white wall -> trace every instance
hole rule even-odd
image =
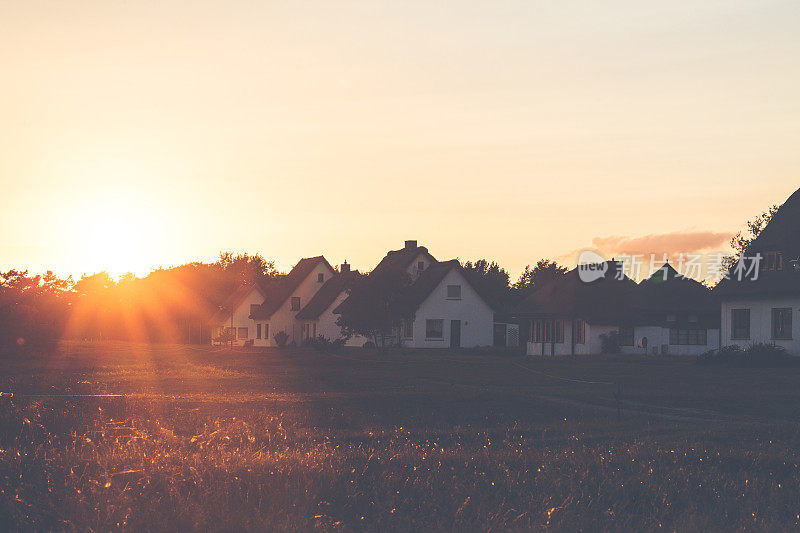
[[[269,338],[254,341],[257,346],[276,346],[274,335],[280,331],[285,331],[289,336],[288,344],[294,341],[298,344],[302,343],[301,332],[302,322],[296,319],[297,312],[291,309],[291,298],[300,296],[300,310],[304,307],[329,278],[334,275],[334,271],[324,263],[319,263],[313,270],[281,305],[268,320],[258,320],[263,324],[269,323]],[[323,274],[323,279],[321,283],[317,281],[319,273]],[[304,323],[311,323],[310,320]],[[313,335],[313,328],[311,334]]]
[[[334,314],[333,310],[341,304],[348,296],[346,291],[342,291],[333,302],[318,318],[316,322],[312,321],[304,321],[311,324],[316,323],[316,331],[318,336],[321,335],[330,340],[335,340],[341,338],[341,327],[336,323],[340,315]],[[362,347],[368,339],[361,336],[353,336],[344,344],[348,346]]]
[[[233,313],[233,326],[237,332],[237,338],[234,345],[243,345],[249,339],[254,339],[256,333],[255,322],[249,318],[251,305],[263,303],[264,297],[260,290],[255,286],[241,303],[237,306]],[[212,339],[219,334],[219,328],[223,328],[230,327],[231,323],[230,314],[223,321],[215,325],[216,327],[212,335]],[[238,327],[248,327],[248,339],[238,339]]]
[[[658,326],[639,326],[634,328],[634,346],[622,346],[622,352],[629,354],[653,354],[655,348],[657,354],[662,354],[662,345],[667,345],[667,355],[681,355],[694,356],[699,355],[709,350],[717,349],[719,345],[719,329],[706,329],[707,337],[705,345],[676,345],[670,344],[670,328]],[[642,339],[647,337],[647,349],[644,349]]]
[[[461,320],[461,347],[493,346],[493,326],[494,312],[473,289],[457,269],[449,271],[440,283],[423,302],[416,311],[413,327],[413,338],[403,338],[404,346],[419,348],[450,348],[450,320]],[[444,319],[443,339],[426,339],[426,319]],[[461,285],[461,300],[447,299],[447,285]]]
[[[781,346],[794,355],[800,355],[800,298],[777,298],[732,299],[723,301],[721,305],[721,327],[722,345],[738,345],[743,348],[757,342],[772,343]],[[772,308],[792,308],[792,340],[786,340],[772,339]],[[746,340],[732,339],[732,309],[750,309],[750,339]]]

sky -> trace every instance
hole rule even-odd
[[[213,260],[223,250],[261,254],[286,271],[302,257],[324,254],[333,265],[345,261],[369,271],[387,251],[415,238],[439,259],[495,259],[514,276],[541,257],[574,265],[578,249],[595,248],[608,255],[635,251],[672,254],[725,249],[730,235],[771,205],[783,202],[800,184],[800,3],[793,1],[640,2],[636,1],[352,2],[161,0],[0,1],[0,269],[19,268],[76,275],[103,270],[144,274],[154,267]]]

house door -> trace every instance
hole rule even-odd
[[[451,327],[450,336],[450,348],[456,348],[461,346],[461,320],[451,320],[450,323]]]

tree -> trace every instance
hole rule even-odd
[[[479,293],[485,296],[495,308],[502,309],[508,304],[511,295],[509,283],[510,278],[508,273],[494,261],[490,262],[485,259],[479,259],[473,263],[469,261],[465,262],[462,266],[468,281],[477,289]]]
[[[747,229],[743,232],[739,231],[730,239],[730,245],[733,250],[732,254],[728,255],[723,258],[723,264],[724,270],[729,271],[736,266],[740,259],[747,253],[748,249],[753,242],[758,237],[781,206],[774,205],[760,215],[746,222]]]
[[[568,269],[554,261],[547,259],[540,259],[532,269],[530,265],[526,265],[525,269],[517,281],[511,288],[519,298],[535,287],[540,287],[548,283],[564,276]]]
[[[412,281],[405,271],[397,269],[370,274],[356,281],[347,300],[343,303],[340,316],[337,322],[347,336],[360,335],[373,339],[375,344],[385,348],[386,337],[391,337],[394,331],[402,327],[404,321],[413,319],[414,308],[410,301],[408,288]]]

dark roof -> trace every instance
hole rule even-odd
[[[414,282],[409,285],[404,294],[404,297],[408,298],[408,302],[413,308],[417,309],[439,285],[448,273],[454,269],[458,270],[462,275],[466,283],[468,283],[490,308],[494,311],[494,306],[488,298],[476,287],[470,282],[460,263],[457,259],[446,261],[432,263],[426,270],[422,271]],[[353,298],[348,296],[333,312],[340,313],[349,305],[354,305]],[[370,275],[374,274],[375,270]]]
[[[739,280],[737,274],[730,275],[730,279],[723,279],[713,291],[721,297],[776,295],[791,295],[800,294],[800,272],[794,270],[790,261],[800,259],[800,189],[797,189],[778,210],[747,250],[746,257],[753,257],[757,254],[761,254],[763,262],[766,252],[782,252],[783,269],[774,271],[760,271],[756,280],[748,275]]]
[[[268,319],[281,307],[297,288],[319,264],[326,264],[332,271],[334,270],[328,262],[323,256],[308,258],[303,258],[296,264],[288,274],[282,277],[274,284],[268,288],[264,301],[255,312],[250,315],[250,319]]]
[[[359,271],[350,271],[348,272],[340,273],[332,277],[327,281],[323,285],[296,316],[299,319],[316,319],[327,309],[333,304],[336,299],[342,292],[351,288],[354,281],[360,277]]]
[[[421,253],[425,254],[433,264],[437,262],[436,258],[431,255],[426,247],[422,246],[414,246],[412,247],[407,247],[397,250],[389,251],[387,254],[373,270],[372,273],[387,271],[391,269],[398,269],[403,270],[407,269],[415,258]]]
[[[268,291],[268,285],[254,282],[243,286],[235,291],[223,302],[215,313],[211,316],[210,320],[214,323],[219,323],[229,318],[232,311],[236,309],[245,299],[249,295],[252,290],[257,289],[261,292],[262,296],[266,295]]]
[[[688,325],[688,315],[695,315],[698,319],[697,324],[718,329],[720,321],[719,302],[709,289],[694,279],[682,276],[667,262],[649,277],[640,283],[633,299],[634,321],[637,325],[653,325],[668,326],[674,324],[666,322],[666,315],[675,314],[678,325]]]
[[[581,318],[591,323],[609,325],[628,321],[631,317],[631,305],[637,286],[635,282],[626,276],[622,270],[622,263],[614,261],[607,261],[608,269],[604,277],[591,282],[585,282],[580,279],[577,266],[562,277],[552,281],[538,289],[534,289],[517,307],[515,314],[521,317],[552,316]]]

